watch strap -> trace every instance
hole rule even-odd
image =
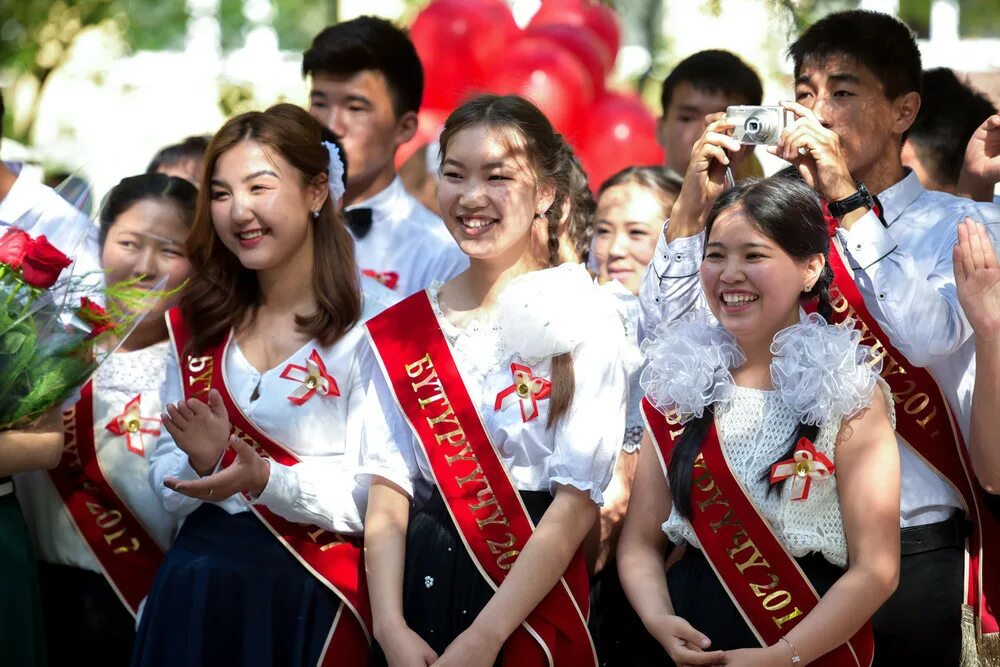
[[[874,204],[874,199],[863,183],[858,182],[858,191],[850,196],[841,200],[829,203],[828,207],[831,215],[835,217],[840,218],[848,213],[861,207],[873,208]]]

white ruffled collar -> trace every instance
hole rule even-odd
[[[772,360],[770,368],[771,380],[782,401],[805,423],[819,425],[828,420],[852,416],[868,405],[881,369],[881,362],[870,363],[870,347],[860,345],[861,333],[848,321],[838,325],[830,325],[816,313],[803,317],[800,322],[779,332],[771,344]],[[673,322],[663,323],[656,330],[654,340],[642,343],[647,363],[639,382],[652,405],[663,413],[676,412],[682,423],[703,415],[705,409],[711,405],[723,408],[731,401],[736,388],[730,369],[738,367],[746,361],[745,355],[731,335],[703,310]]]

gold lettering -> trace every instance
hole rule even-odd
[[[733,539],[734,544],[738,544],[734,548],[726,550],[729,557],[736,562],[737,568],[741,574],[753,567],[770,567],[769,563],[765,560],[752,540],[746,535],[745,531],[741,529]],[[752,550],[748,559],[741,563],[736,561],[735,555],[749,548]],[[738,537],[746,537],[746,541],[741,544],[737,543]]]
[[[509,526],[509,520],[504,514],[501,508],[497,507],[490,516],[485,519],[476,519],[478,527],[482,529],[486,526],[495,524],[505,526]]]
[[[916,388],[916,382],[913,380],[906,380],[902,383],[906,388],[892,394],[893,399],[897,404],[902,403],[904,399],[914,392]]]
[[[709,526],[713,533],[718,533],[721,528],[730,525],[738,528],[740,524],[735,514],[731,508],[728,508],[726,514],[720,521],[710,522]]]
[[[934,407],[927,416],[915,422],[922,428],[926,429],[928,424],[937,414],[936,407]]]
[[[776,617],[771,618],[779,629],[783,627],[783,625],[789,621],[802,615],[802,611],[797,607],[788,614],[780,618]]]
[[[428,425],[431,427],[435,427],[442,422],[446,422],[460,427],[458,420],[454,416],[454,412],[449,402],[446,411],[437,417],[433,418],[427,418]]]
[[[188,378],[189,386],[193,387],[202,384],[210,387],[211,381],[211,373],[212,375],[211,367],[202,374],[193,376]],[[203,393],[207,389],[203,389],[196,393]]]
[[[756,597],[764,597],[767,591],[775,589],[779,582],[779,577],[772,573],[767,573],[771,581],[767,584],[762,584],[750,583],[750,587]]]
[[[467,440],[463,430],[460,428],[445,434],[435,434],[435,437],[438,444],[442,444],[443,441],[447,441],[448,444],[454,447],[460,447],[466,444]]]
[[[131,546],[120,546],[114,549],[113,553],[117,555],[124,553],[133,552],[137,552],[140,548],[140,544],[139,540],[133,537],[134,538],[130,538],[131,542]]]
[[[871,347],[868,360],[865,362],[870,368],[875,366],[888,356],[888,352],[880,340],[875,339]]]
[[[439,389],[440,391],[440,381],[435,370],[432,369],[424,378],[416,382],[411,383],[411,386],[414,392],[426,386],[431,385]]]
[[[477,512],[489,506],[499,506],[494,494],[488,484],[485,488],[477,492],[477,503],[470,503],[468,506],[473,513]],[[488,499],[483,499],[487,497],[488,495]]]
[[[881,374],[883,378],[887,380],[892,376],[898,374],[906,374],[906,369],[897,362],[893,357],[890,356],[886,358],[888,362],[884,367]]]
[[[908,398],[903,405],[904,410],[907,414],[912,415],[918,414],[928,407],[930,399],[928,395],[924,393],[919,393]]]
[[[775,612],[780,610],[787,606],[791,601],[791,595],[788,591],[782,590],[778,590],[765,597],[762,603],[764,609],[771,612]]]
[[[509,532],[506,535],[506,542],[499,542],[487,539],[486,540],[488,547],[492,554],[496,555],[501,553],[504,549],[509,549],[515,545],[515,536]]]
[[[455,479],[459,486],[461,487],[474,481],[481,482],[485,485],[486,483],[485,477],[482,476],[483,471],[482,470],[478,463],[477,463],[474,469],[468,475],[461,477],[456,476]]]
[[[467,461],[477,463],[477,461],[470,445],[466,444],[458,453],[451,455],[446,455],[445,459],[449,467],[458,461]]]
[[[709,481],[711,485],[709,488],[713,490],[712,495],[704,500],[698,503],[698,507],[700,511],[704,511],[708,507],[718,504],[728,507],[728,502],[722,495],[721,489],[715,487],[714,482],[709,477]],[[710,489],[703,489],[696,484],[700,490],[707,491]]]
[[[107,530],[116,526],[122,521],[122,513],[118,510],[104,511],[96,520],[96,524],[103,530]]]
[[[408,376],[412,378],[415,378],[423,372],[425,364],[430,371],[434,368],[428,352],[424,357],[405,366],[405,370]]]
[[[511,550],[502,554],[496,559],[496,563],[499,568],[503,570],[510,570],[520,552],[519,550]]]
[[[845,313],[849,308],[849,303],[847,298],[837,289],[831,289],[831,308],[836,313]]]

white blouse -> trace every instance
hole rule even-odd
[[[263,505],[283,518],[299,523],[312,524],[331,531],[348,534],[361,534],[367,499],[367,486],[354,480],[359,461],[364,396],[374,362],[360,322],[332,346],[324,347],[313,339],[272,369],[262,373],[247,361],[234,339],[225,354],[225,373],[229,389],[236,404],[258,428],[286,447],[301,460],[296,466],[286,466],[271,460],[269,481],[257,499],[248,502],[240,493],[214,502],[230,514],[247,511],[251,503]],[[168,476],[189,481],[198,478],[187,457],[164,429],[156,445],[150,468],[150,482],[159,494],[166,509],[181,519],[197,509],[203,501],[180,494],[163,485]],[[299,406],[288,398],[303,382],[281,377],[288,365],[304,367],[313,351],[319,352],[327,373],[335,382],[340,395],[316,393]],[[166,380],[160,392],[164,404],[183,399],[177,362],[172,349],[168,357]],[[377,305],[366,300],[362,322],[377,313]]]
[[[610,281],[602,286],[616,297],[619,309],[619,313],[625,332],[624,348],[629,361],[628,399],[623,450],[628,454],[639,450],[645,430],[645,426],[640,405],[643,393],[639,382],[644,363],[639,348],[639,341],[637,337],[637,326],[639,319],[640,307],[639,298],[627,290],[617,281]]]
[[[140,441],[130,450],[125,436],[115,434],[107,428],[136,396],[140,397],[140,414],[142,418],[160,419],[161,406],[158,390],[164,378],[168,343],[162,342],[140,350],[111,354],[96,372],[93,381],[94,438],[97,457],[106,480],[162,549],[168,548],[175,530],[175,518],[166,511],[149,485],[147,472],[157,436],[143,433]],[[17,491],[40,559],[49,563],[73,566],[100,573],[101,569],[90,548],[74,526],[47,471],[35,471],[17,477]],[[159,424],[149,424],[150,431],[158,428]],[[140,443],[143,453],[137,453]]]
[[[589,493],[595,503],[602,504],[604,491],[611,479],[624,432],[628,376],[623,344],[625,336],[614,300],[603,290],[598,289],[581,265],[567,265],[530,273],[513,279],[501,294],[491,316],[460,329],[446,319],[438,306],[439,283],[428,290],[441,329],[447,338],[464,383],[518,490],[554,492],[557,485],[569,485]],[[372,374],[363,438],[364,456],[361,478],[376,474],[393,482],[413,496],[415,479],[434,483],[425,455],[398,408],[382,373]],[[549,400],[537,400],[538,416],[525,422],[517,400],[495,411],[496,396],[513,384],[511,363],[527,365],[535,377],[551,380],[551,357],[571,351],[576,386],[569,411],[550,430],[546,425],[549,412]]]

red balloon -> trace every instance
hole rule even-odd
[[[620,29],[617,16],[612,8],[591,0],[542,0],[541,6],[529,23],[530,28],[552,25],[561,25],[576,28],[587,28],[603,43],[609,54],[609,60],[605,66],[605,74],[609,73],[612,67],[620,45]]]
[[[657,142],[656,121],[654,116],[638,97],[614,93],[607,93],[593,104],[588,111],[575,144],[578,155],[587,173],[591,187],[595,192],[602,182],[615,173],[629,166],[661,165],[664,157],[662,149]]]
[[[484,88],[487,78],[487,66],[501,50],[507,46],[519,31],[507,6],[501,0],[436,0],[425,7],[417,16],[410,29],[410,35],[423,64],[425,76],[424,103],[427,107],[449,111],[460,103],[470,92]]]
[[[580,62],[572,53],[548,40],[534,37],[524,37],[505,53],[499,69],[491,82],[490,90],[502,94],[516,94],[524,96],[538,106],[560,132],[568,136],[574,135],[583,112],[595,97],[594,88],[591,78]]]
[[[602,40],[611,55],[611,65],[613,65],[616,56],[620,47],[620,28],[617,15],[611,7],[601,4],[594,4],[587,10],[584,23],[591,30]]]
[[[553,41],[572,53],[580,62],[589,73],[596,92],[603,91],[606,73],[610,70],[612,60],[609,53],[604,44],[594,33],[587,28],[576,28],[561,24],[550,24],[530,28],[524,32],[526,37],[536,37]]]
[[[542,0],[541,5],[529,23],[529,28],[547,25],[568,25],[574,27],[584,27],[586,11],[590,3],[583,0]]]

